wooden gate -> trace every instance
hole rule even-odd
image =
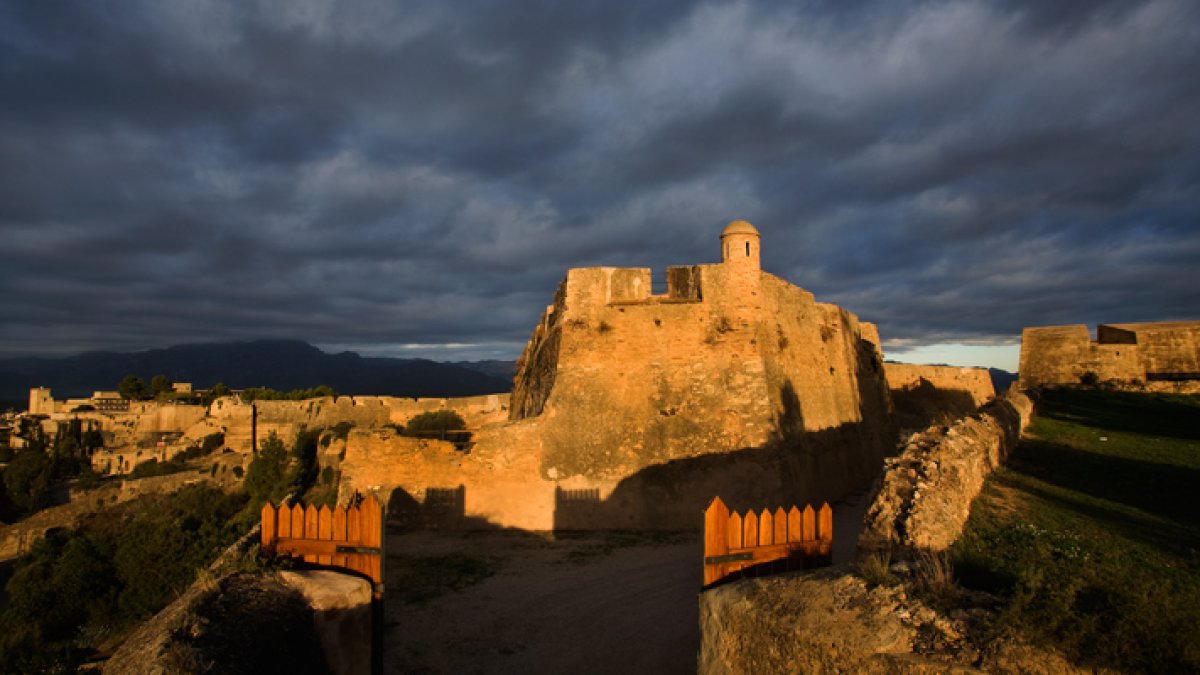
[[[704,585],[709,586],[742,569],[778,560],[786,560],[805,568],[831,564],[833,539],[832,508],[824,503],[817,512],[808,504],[802,511],[795,506],[786,512],[781,506],[773,512],[764,508],[759,514],[751,510],[744,516],[730,511],[720,498],[716,496],[705,511]]]
[[[375,497],[369,496],[356,506],[320,507],[282,504],[277,508],[268,503],[262,508],[262,547],[266,552],[299,558],[316,565],[339,568],[359,573],[372,579],[377,597],[382,591],[383,525],[383,508]]]

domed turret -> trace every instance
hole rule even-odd
[[[723,263],[743,268],[756,270],[760,269],[760,236],[758,230],[749,222],[742,220],[736,220],[729,223],[721,235]]]

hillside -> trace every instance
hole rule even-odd
[[[1200,431],[1194,423],[1200,410],[1200,396],[1069,390],[1043,392],[1033,424],[1007,465],[994,473],[972,507],[968,527],[953,549],[955,575],[965,587],[990,592],[1001,600],[993,630],[1013,632],[1034,643],[1052,646],[1086,668],[1111,668],[1126,672],[1200,672],[1200,512],[1192,492],[1200,475]]]
[[[148,380],[159,373],[175,381],[190,382],[199,389],[221,382],[233,388],[260,387],[288,390],[325,384],[342,393],[417,397],[463,396],[507,392],[512,388],[511,378],[490,374],[497,371],[494,362],[450,364],[418,359],[365,358],[351,352],[330,354],[302,341],[268,340],[260,341],[185,345],[132,353],[92,352],[64,358],[17,358],[0,360],[0,400],[25,401],[30,387],[49,386],[57,398],[88,395],[97,390],[113,390],[125,375],[133,374]]]

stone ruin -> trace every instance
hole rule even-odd
[[[1096,339],[1092,341],[1087,326],[1077,325],[1024,328],[1019,367],[1021,389],[1029,389],[1034,387],[1107,383],[1118,386],[1134,386],[1155,389],[1200,391],[1200,321],[1105,324],[1097,327]]]

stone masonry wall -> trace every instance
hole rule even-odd
[[[886,460],[877,495],[868,510],[859,544],[861,549],[891,548],[944,550],[957,539],[967,519],[972,501],[982,488],[984,478],[1002,463],[1015,446],[1032,413],[1033,403],[1022,393],[1012,391],[979,409],[977,414],[963,418],[950,427],[934,427],[912,436],[900,456]]]
[[[995,392],[988,370],[981,368],[885,363],[884,368],[887,379],[888,387],[891,392],[919,387],[924,380],[936,389],[943,391],[959,391],[969,396],[974,408],[983,405],[995,397]]]
[[[1048,385],[1078,385],[1085,374],[1093,373],[1098,381],[1129,385],[1154,380],[1200,380],[1200,321],[1099,325],[1096,340],[1091,340],[1087,327],[1082,325],[1027,328],[1023,330],[1020,363],[1020,387],[1025,388]]]

